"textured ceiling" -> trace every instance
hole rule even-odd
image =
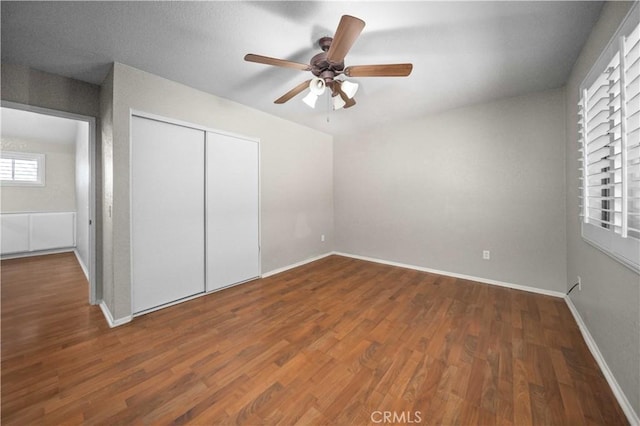
[[[332,134],[352,133],[391,120],[401,120],[458,107],[562,86],[602,8],[602,2],[188,2],[20,2],[2,1],[1,54],[3,62],[27,65],[33,68],[98,84],[103,80],[112,62],[119,62]],[[408,78],[352,78],[360,84],[355,108],[333,112],[329,110],[328,99],[319,99],[315,111],[302,103],[304,92],[283,105],[275,105],[272,101],[312,75],[306,72],[245,62],[243,58],[247,52],[307,63],[312,56],[320,51],[315,42],[322,36],[332,36],[343,13],[362,18],[367,25],[345,60],[346,65],[413,62],[414,70]]]

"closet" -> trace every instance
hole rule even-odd
[[[138,314],[200,294],[243,282],[259,276],[259,149],[257,141],[237,136],[169,122],[143,116],[133,115],[131,129],[131,224],[133,313]]]

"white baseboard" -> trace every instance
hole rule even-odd
[[[293,264],[264,273],[261,276],[261,278],[266,278],[286,271],[321,259],[329,256],[336,253],[332,252],[329,252],[324,254],[310,258],[304,260]]]
[[[89,281],[89,275],[88,270],[86,266],[83,262],[77,250],[75,248],[73,251],[80,266],[84,274],[88,281]]]
[[[113,328],[122,325],[126,324],[132,320],[132,316],[129,316],[115,320],[112,315],[108,307],[104,301],[100,301],[99,305],[108,323],[110,328]]]
[[[629,422],[633,426],[640,426],[640,418],[633,408],[608,366],[597,345],[580,315],[577,309],[569,296],[565,296],[565,301],[576,321],[583,337],[591,353],[596,361]]]
[[[472,276],[456,273],[407,264],[362,256],[339,252],[334,252],[331,254],[367,261],[393,266],[401,267],[420,271],[478,282],[493,285],[504,287],[540,294],[562,298],[566,297],[564,293],[550,290],[527,286],[503,282],[495,280]]]
[[[46,255],[63,253],[72,252],[75,250],[72,246],[68,248],[64,248],[45,250],[26,252],[14,253],[1,255],[0,258],[2,260],[6,260],[13,259],[30,257]]]

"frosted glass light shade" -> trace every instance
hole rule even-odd
[[[332,98],[333,104],[333,109],[336,110],[343,108],[346,103],[345,102],[341,97],[342,96],[337,95]]]
[[[344,80],[341,84],[342,91],[346,94],[349,99],[353,98],[355,95],[358,89],[359,85],[356,83],[351,82]]]
[[[309,86],[311,92],[318,96],[322,95],[324,93],[326,85],[324,80],[320,78],[316,77],[310,81]]]
[[[315,108],[315,105],[318,98],[318,96],[311,91],[303,98],[303,102],[312,108]]]

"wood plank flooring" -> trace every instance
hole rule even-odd
[[[88,306],[87,284],[72,253],[15,260],[2,261],[2,355],[1,420],[4,425],[51,424],[317,424],[373,424],[390,423],[485,425],[617,425],[628,424],[563,300],[416,271],[333,256],[269,278],[248,283],[134,319],[132,323],[110,330],[97,306]]]

